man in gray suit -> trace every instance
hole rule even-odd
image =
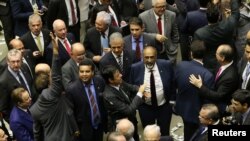
[[[166,55],[170,61],[175,62],[177,56],[177,50],[179,38],[177,26],[176,21],[175,22],[176,17],[175,13],[168,10],[166,10],[166,4],[167,6],[166,0],[152,0],[152,2],[153,8],[142,13],[139,16],[142,20],[145,26],[145,32],[152,33],[158,33],[164,35],[168,38],[162,45],[165,50]]]
[[[74,117],[73,111],[71,108],[71,104],[66,97],[63,91],[61,71],[60,61],[59,57],[58,44],[54,37],[52,38],[53,50],[53,55],[51,75],[51,79],[48,78],[48,76],[43,78],[44,80],[39,84],[45,87],[38,99],[33,105],[30,109],[30,111],[34,121],[33,131],[35,140],[40,141],[40,140],[49,141],[75,141],[79,135],[79,131]],[[52,32],[50,36],[53,36]],[[39,78],[39,76],[36,77]]]
[[[79,78],[78,70],[78,66],[81,61],[83,61],[85,53],[85,47],[80,43],[75,43],[72,45],[71,52],[71,59],[70,59],[63,65],[62,70],[62,80],[64,88],[65,88],[72,82],[78,78]]]

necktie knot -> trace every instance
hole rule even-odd
[[[100,32],[100,33],[103,38],[107,38],[106,37],[104,32]]]

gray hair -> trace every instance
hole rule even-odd
[[[29,16],[29,24],[33,21],[37,21],[42,22],[41,16],[40,16],[37,14],[33,14]]]
[[[152,0],[152,6],[155,6],[158,2],[160,0]]]
[[[133,123],[127,119],[121,119],[117,124],[116,131],[119,132],[125,136],[126,140],[128,140],[132,138],[134,134],[134,130],[135,130]]]
[[[10,57],[14,56],[18,56],[19,55],[21,60],[22,56],[22,54],[20,50],[14,49],[12,49],[8,51],[7,57],[7,61],[9,61]]]
[[[108,13],[104,11],[100,11],[102,12],[98,12],[97,15],[96,19],[101,19],[108,25],[112,24],[111,23],[111,15]]]
[[[161,136],[160,127],[158,125],[154,124],[150,125],[148,125],[145,127],[143,132],[144,136],[150,132],[154,132],[155,133],[160,137]]]
[[[115,32],[111,34],[109,38],[109,43],[110,43],[115,40],[120,39],[123,41],[124,41],[123,38],[122,34],[119,32]]]

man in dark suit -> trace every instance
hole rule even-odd
[[[250,125],[250,115],[249,111],[250,107],[250,94],[248,90],[238,89],[240,90],[235,91],[232,97],[230,108],[232,109],[232,115],[237,115],[240,117],[236,117],[237,121],[240,125]]]
[[[210,70],[211,72],[215,74],[215,69],[218,64],[216,60],[215,53],[219,45],[224,44],[228,44],[234,49],[235,55],[236,56],[237,55],[236,50],[234,43],[234,33],[236,29],[238,21],[240,17],[239,8],[239,4],[238,0],[232,0],[231,3],[231,16],[222,20],[223,21],[219,21],[220,13],[220,7],[216,4],[212,4],[208,6],[207,13],[207,18],[209,25],[203,27],[195,31],[194,35],[194,39],[196,39],[204,41],[207,49],[206,57],[205,55],[204,60],[204,66]],[[234,59],[236,58],[235,56]]]
[[[214,104],[203,104],[199,113],[200,126],[195,132],[189,141],[204,141],[208,140],[208,126],[211,125],[216,125],[220,124],[220,116],[218,107]]]
[[[51,41],[51,39],[49,35],[50,31],[46,29],[42,29],[42,21],[41,17],[37,14],[31,14],[33,15],[29,16],[29,27],[30,31],[26,33],[22,36],[20,38],[22,41],[26,49],[30,49],[33,53],[36,60],[36,64],[39,63],[45,63],[46,61],[45,57],[46,55],[46,49]]]
[[[35,53],[34,53],[30,50],[29,49],[25,49],[25,48],[21,40],[19,39],[12,39],[9,44],[10,48],[20,50],[22,54],[22,60],[23,64],[22,65],[27,68],[27,71],[28,69],[31,75],[33,79],[34,76],[34,71],[36,63],[35,60],[35,55],[36,57]]]
[[[39,75],[35,78],[40,79],[40,83],[37,83],[43,90],[38,99],[32,106],[30,109],[31,114],[34,121],[34,125],[33,130],[35,140],[58,141],[76,141],[76,139],[79,135],[79,131],[75,120],[74,115],[72,108],[72,104],[70,102],[66,97],[65,93],[63,92],[63,88],[61,74],[61,65],[59,57],[58,41],[55,38],[51,32],[53,48],[53,54],[52,69],[50,75],[46,73],[41,75],[42,77]]]
[[[184,38],[187,38],[183,41],[187,41],[188,42],[184,42],[180,40],[181,44],[181,48],[182,60],[190,60],[190,44],[191,42],[195,31],[200,28],[208,24],[207,18],[206,15],[207,3],[208,5],[209,0],[199,0],[200,5],[200,8],[196,10],[185,13],[185,18],[183,22],[181,23],[182,25],[181,29],[178,29],[182,32],[179,34],[182,34]]]
[[[6,44],[7,46],[9,43],[14,37],[13,23],[11,10],[10,8],[10,4],[9,0],[0,0],[0,21],[1,21],[4,32],[4,36]]]
[[[80,140],[89,141],[101,141],[103,140],[103,136],[104,128],[106,128],[106,123],[107,121],[106,114],[103,103],[103,99],[101,93],[104,91],[105,83],[102,78],[94,75],[95,66],[93,62],[90,60],[84,59],[79,65],[79,78],[70,84],[71,85],[67,87],[67,94],[69,98],[69,100],[73,103],[73,107],[76,120],[78,126],[80,130]]]
[[[167,37],[168,39],[164,42],[161,45],[163,46],[165,57],[173,62],[177,61],[176,60],[177,54],[177,49],[179,40],[179,36],[176,21],[176,15],[173,11],[166,10],[166,4],[167,6],[166,0],[153,0],[152,2],[153,8],[149,9],[150,10],[145,11],[139,15],[143,22],[145,27],[145,32],[150,33],[158,33]]]
[[[143,52],[144,62],[139,62],[132,65],[130,76],[130,80],[131,84],[139,85],[146,84],[146,91],[151,93],[151,98],[146,99],[146,100],[139,108],[139,112],[141,120],[143,127],[150,124],[155,124],[155,121],[160,126],[162,135],[169,135],[169,131],[172,113],[172,108],[169,102],[172,96],[175,95],[174,78],[174,73],[171,61],[165,60],[157,59],[157,50],[153,47],[149,46],[144,48]]]
[[[28,91],[23,88],[17,88],[13,90],[11,96],[13,102],[15,106],[12,109],[10,116],[10,128],[14,135],[17,141],[34,141],[33,128],[33,120],[31,116],[29,110],[30,105],[31,107],[31,98],[29,95]]]
[[[196,76],[194,74],[190,75],[189,80],[190,78],[190,83],[192,84],[199,89],[200,93],[199,94],[203,97],[210,100],[215,103],[218,107],[221,115],[223,116],[225,113],[227,105],[230,104],[231,99],[234,92],[238,87],[239,83],[238,84],[239,80],[237,70],[233,63],[234,53],[232,47],[229,45],[224,44],[219,46],[216,52],[216,57],[218,62],[221,66],[218,70],[215,77],[215,85],[213,90],[209,88],[203,84],[203,80],[200,75]]]
[[[34,91],[33,80],[29,71],[26,67],[22,66],[22,52],[16,49],[13,49],[8,52],[7,57],[7,64],[8,66],[1,75],[0,80],[0,106],[0,110],[2,113],[6,121],[9,121],[9,116],[13,105],[12,104],[11,97],[10,95],[12,91],[13,90],[18,87],[22,87],[26,89],[29,93],[32,98],[36,99],[36,92]]]
[[[80,40],[80,14],[78,4],[78,0],[50,0],[49,2],[47,14],[47,26],[49,30],[50,30],[54,29],[53,22],[57,19],[61,19],[65,24],[69,32],[72,33],[75,37],[75,39],[78,43]]]
[[[75,41],[74,35],[70,33],[67,32],[67,28],[66,27],[65,22],[59,19],[58,19],[54,21],[53,25],[53,29],[54,33],[58,39],[59,52],[59,56],[61,61],[61,65],[64,65],[70,58],[71,50],[71,46]],[[47,48],[46,53],[46,57],[47,63],[51,65],[53,50],[52,44],[50,44]]]
[[[208,102],[208,100],[204,99],[199,93],[198,89],[197,89],[191,85],[188,78],[190,74],[200,75],[204,81],[204,85],[205,85],[212,90],[214,82],[214,78],[211,72],[204,68],[202,61],[203,57],[205,54],[205,50],[204,42],[195,40],[197,41],[192,41],[191,48],[191,55],[192,61],[183,61],[177,64],[175,71],[175,78],[178,91],[178,93],[176,96],[176,102],[175,109],[177,114],[181,116],[184,124],[184,140],[186,141],[190,140],[190,139],[196,130],[199,126],[199,121],[198,117],[201,106],[206,102]]]
[[[87,32],[86,37],[84,41],[84,45],[86,49],[87,55],[87,57],[92,59],[94,63],[99,63],[101,59],[104,54],[109,52],[110,50],[108,43],[109,42],[108,39],[111,34],[115,32],[120,32],[120,29],[115,27],[111,26],[111,19],[110,15],[106,12],[104,11],[102,11],[97,14],[95,27],[90,28]]]
[[[245,47],[245,51],[244,54],[238,64],[238,73],[240,77],[240,83],[239,88],[244,89],[250,90],[250,85],[249,81],[250,75],[249,76],[250,68],[250,39],[247,39]]]
[[[13,18],[15,22],[14,29],[14,31],[15,35],[20,37],[27,32],[28,32],[29,28],[28,27],[28,20],[29,16],[36,12],[38,11],[36,10],[41,10],[42,6],[42,0],[33,1],[25,0],[10,0],[11,7],[12,13]],[[41,13],[39,14],[43,14],[42,10]]]
[[[134,58],[130,52],[126,50],[124,50],[124,41],[122,36],[121,33],[117,32],[110,34],[110,43],[111,52],[109,52],[103,56],[99,64],[100,69],[101,71],[104,67],[108,65],[112,65],[116,67],[120,71],[122,75],[122,79],[127,82],[129,82],[129,79],[130,71],[132,63],[134,63]]]
[[[63,65],[62,70],[62,79],[64,87],[65,88],[69,86],[69,84],[73,82],[79,78],[79,72],[78,67],[80,63],[81,62],[85,59],[84,54],[85,56],[85,50],[84,46],[80,43],[75,43],[72,45],[71,52],[71,58]]]
[[[145,93],[144,94],[145,86],[145,85],[140,86],[139,91],[137,86],[134,86],[122,81],[122,76],[119,70],[115,67],[111,65],[109,65],[104,68],[102,72],[102,75],[107,85],[106,86],[104,92],[104,103],[106,108],[108,112],[108,115],[111,119],[109,127],[111,131],[115,129],[116,125],[116,122],[121,119],[126,118],[132,122],[135,128],[134,133],[134,140],[139,141],[139,138],[137,130],[136,108],[137,109],[139,105],[143,103],[143,99],[142,98]]]
[[[162,51],[165,52],[160,44],[160,43],[161,42],[163,42],[167,39],[165,36],[158,34],[151,34],[145,33],[143,32],[144,28],[143,23],[141,19],[136,17],[132,17],[129,21],[130,35],[124,37],[125,44],[124,49],[129,51],[133,53],[133,56],[135,56],[136,62],[141,61],[143,57],[142,56],[143,48],[146,46],[151,46],[156,47],[158,53],[158,57],[156,58],[163,58],[165,57],[165,53],[162,57],[161,55]],[[138,57],[137,54],[137,46],[139,43],[139,51],[140,55]],[[158,42],[156,41],[160,41],[160,42]]]

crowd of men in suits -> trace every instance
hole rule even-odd
[[[184,124],[184,141],[195,141],[207,137],[207,126],[219,124],[250,124],[250,82],[250,37],[244,35],[244,49],[235,45],[239,22],[246,13],[242,12],[248,3],[243,0],[231,0],[228,7],[223,7],[224,0],[219,1],[199,0],[176,1],[164,0],[100,0],[96,1],[88,0],[30,0],[0,0],[0,19],[3,26],[5,39],[9,49],[7,56],[0,63],[0,111],[1,127],[11,140],[11,135],[3,125],[3,120],[9,123],[15,139],[19,141],[47,140],[60,141],[73,141],[77,140],[92,141],[102,141],[104,132],[112,132],[107,138],[119,138],[122,134],[121,125],[130,125],[131,130],[129,135],[124,135],[126,140],[132,140],[139,141],[136,112],[138,110],[142,125],[145,129],[145,138],[149,138],[151,132],[156,140],[173,140],[169,135],[170,125],[173,112],[181,116]],[[228,115],[233,116],[234,121],[218,121]],[[177,62],[178,45],[181,49],[182,61]],[[170,101],[176,101],[173,106]],[[124,117],[130,122],[124,121]],[[241,54],[236,52],[241,50]]]

